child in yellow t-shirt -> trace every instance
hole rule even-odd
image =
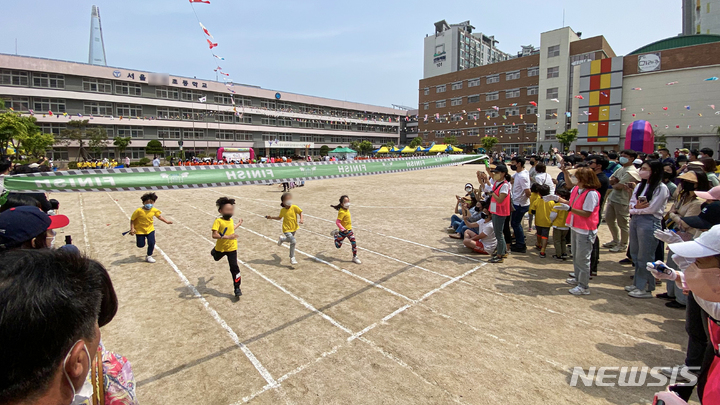
[[[266,216],[266,219],[283,220],[282,227],[283,236],[280,236],[278,243],[279,247],[286,241],[290,243],[290,254],[291,264],[294,265],[299,264],[295,258],[296,239],[295,234],[299,228],[297,216],[300,216],[299,224],[304,224],[304,218],[302,209],[292,203],[292,195],[289,193],[284,193],[281,197],[281,210],[279,216],[275,217],[270,216]]]
[[[531,206],[539,197],[539,193],[538,195],[537,188],[538,184],[534,183],[531,187],[531,194],[529,200]],[[528,233],[532,232],[533,230],[534,219],[534,215],[531,210],[530,212],[529,210],[528,217]]]
[[[136,236],[136,244],[138,248],[143,248],[147,242],[147,252],[146,261],[149,263],[155,263],[156,261],[152,256],[155,245],[155,237],[154,218],[156,217],[167,224],[172,224],[172,221],[167,220],[161,215],[161,211],[154,207],[154,205],[158,198],[155,193],[146,193],[141,198],[143,203],[143,207],[136,209],[131,216],[130,227],[130,234]]]
[[[554,209],[551,215],[553,219],[552,228],[553,226],[553,237],[555,250],[555,254],[552,256],[554,259],[566,261],[569,258],[566,240],[568,234],[570,230],[566,222],[569,212],[565,210],[560,210]],[[565,200],[570,200],[570,192],[563,187],[558,187],[556,190],[556,194],[561,198]]]
[[[238,235],[234,232],[244,222],[240,218],[236,226],[233,220],[235,200],[225,197],[221,197],[215,202],[221,217],[215,219],[212,228],[212,238],[216,240],[216,245],[211,251],[211,255],[216,262],[227,256],[231,274],[233,278],[235,298],[239,298],[242,294],[240,287],[241,283],[241,278],[237,255],[237,241]]]
[[[550,189],[548,185],[535,184],[534,186],[537,191],[538,197],[530,206],[529,211],[535,215],[535,225],[537,230],[536,243],[536,249],[540,249],[540,257],[545,258],[549,234],[552,221],[550,217],[554,205],[553,201],[545,202],[542,197],[549,195]]]
[[[339,230],[333,230],[330,235],[334,237],[334,241],[336,248],[340,249],[345,238],[349,239],[351,243],[353,257],[352,261],[357,264],[361,264],[361,262],[357,256],[357,246],[355,237],[352,230],[351,215],[349,210],[350,206],[350,201],[348,195],[342,195],[339,200],[339,204],[330,206],[338,211],[338,216],[336,222],[336,224]]]

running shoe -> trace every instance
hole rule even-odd
[[[154,263],[157,261],[151,256],[147,256],[146,258],[146,262],[150,263]]]

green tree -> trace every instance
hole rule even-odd
[[[423,138],[419,136],[417,137],[416,137],[410,142],[409,147],[414,148],[418,148],[416,147],[422,146],[423,142]]]
[[[666,135],[660,132],[655,132],[655,142],[654,140],[656,150],[662,148],[666,148],[667,146],[667,139]]]
[[[327,156],[330,150],[330,148],[326,145],[322,145],[319,151],[321,156]]]
[[[88,141],[88,147],[93,154],[95,158],[100,158],[108,146],[108,142],[109,142],[106,130],[101,127],[91,127],[86,130],[86,134]]]
[[[539,147],[538,151],[539,153],[543,153],[544,152],[544,148],[542,144]]]
[[[0,114],[0,146],[2,149],[0,152],[4,154],[6,149],[10,146],[13,147],[18,155],[20,154],[20,149],[19,145],[20,139],[24,139],[39,132],[39,128],[36,124],[36,119],[33,117],[22,117],[19,113],[12,111],[7,111]],[[4,101],[0,105],[0,110],[4,110]]]
[[[147,155],[156,155],[163,156],[164,154],[164,150],[160,141],[158,140],[152,140],[150,141],[149,141],[145,149],[146,156]]]
[[[449,135],[444,137],[443,143],[447,145],[457,145],[458,143],[457,137],[453,135]]]
[[[85,141],[87,138],[87,127],[90,120],[72,120],[67,123],[67,128],[60,131],[60,136],[55,142],[66,146],[73,146],[77,145],[78,149],[78,160],[87,158],[87,152],[85,149]]]
[[[373,149],[373,143],[367,140],[362,140],[364,141],[356,141],[351,144],[351,149],[355,150],[356,151],[361,155],[366,155],[370,153]]]
[[[39,130],[32,133],[28,133],[18,136],[18,149],[22,149],[27,155],[35,157],[41,157],[45,155],[46,151],[52,147],[55,143],[55,137],[51,134],[42,134]]]
[[[495,137],[485,137],[481,139],[481,143],[483,147],[486,151],[486,153],[490,153],[495,145],[500,141]]]
[[[115,137],[113,141],[113,144],[116,148],[118,156],[119,159],[124,153],[127,148],[131,143],[131,137]]]
[[[556,137],[561,144],[564,152],[568,151],[571,144],[577,139],[577,135],[578,131],[577,129],[570,129],[560,134],[556,134]]]
[[[387,147],[389,149],[393,148],[395,145],[396,144],[392,141],[390,141],[386,143],[383,146]]]

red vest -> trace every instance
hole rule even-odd
[[[566,225],[581,229],[594,231],[598,229],[599,219],[600,203],[598,203],[590,216],[586,218],[575,214],[570,211],[567,218]],[[577,186],[572,189],[569,204],[571,208],[583,210],[583,206],[589,192],[594,192],[598,194],[598,201],[600,202],[598,190],[587,189],[581,194],[579,195]]]
[[[509,216],[511,212],[510,209],[510,201],[511,201],[509,193],[501,203],[497,201],[495,197],[495,193],[498,193],[502,186],[508,182],[503,181],[495,185],[491,199],[491,205],[489,210],[493,215],[504,216]]]

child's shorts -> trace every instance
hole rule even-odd
[[[537,234],[538,238],[543,239],[548,239],[550,234],[550,227],[544,227],[536,226]]]

